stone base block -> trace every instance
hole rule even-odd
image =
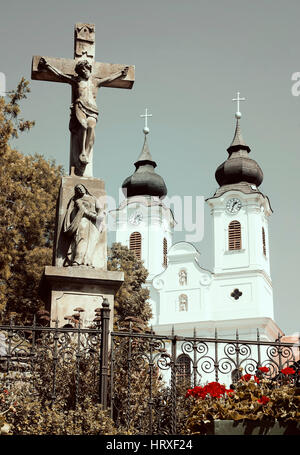
[[[110,330],[112,330],[113,322],[114,297],[124,280],[124,276],[123,272],[111,271],[107,271],[100,269],[81,266],[82,267],[65,267],[45,266],[40,288],[42,298],[45,303],[47,309],[51,315],[51,325],[54,325],[57,319],[60,328],[69,323],[64,317],[71,316],[76,313],[75,308],[81,307],[85,312],[81,312],[82,327],[89,327],[96,316],[95,311],[96,308],[102,307],[103,298],[107,298],[111,309]]]

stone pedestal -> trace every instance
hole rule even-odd
[[[45,303],[46,308],[50,313],[52,326],[58,320],[58,326],[62,327],[70,323],[66,318],[77,313],[76,308],[82,308],[81,316],[81,327],[91,326],[96,315],[95,309],[102,307],[103,297],[108,299],[110,310],[110,331],[113,327],[114,297],[124,280],[124,272],[117,272],[107,271],[107,239],[105,210],[106,206],[106,196],[103,179],[80,177],[73,174],[62,178],[57,204],[55,236],[54,241],[52,266],[45,267],[40,287],[41,296]],[[78,193],[78,185],[83,189]]]
[[[109,271],[101,269],[86,267],[65,267],[45,266],[44,273],[41,284],[41,295],[45,303],[46,308],[51,314],[51,325],[56,323],[52,321],[58,320],[59,328],[69,323],[64,318],[67,316],[71,316],[75,313],[74,309],[80,307],[85,311],[81,313],[82,326],[86,327],[90,325],[95,317],[95,309],[101,307],[103,298],[107,298],[111,309],[110,330],[112,330],[113,322],[114,296],[122,284],[124,279],[124,272]]]

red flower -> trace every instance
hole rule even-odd
[[[247,374],[243,375],[240,379],[247,382],[251,379],[251,374]]]
[[[254,381],[258,384],[260,382],[258,377],[255,375],[254,376]]]
[[[270,400],[267,396],[263,395],[260,399],[256,400],[259,401],[257,402],[263,405],[267,404]]]
[[[224,385],[222,385],[217,382],[210,382],[212,383],[208,383],[204,388],[204,391],[214,397],[220,398],[220,396],[225,394],[226,389]]]
[[[188,389],[187,394],[186,392],[186,397],[191,396],[195,397],[196,398],[205,398],[206,394],[203,387],[197,386],[192,389]]]
[[[211,382],[209,383],[203,387],[197,386],[192,389],[188,389],[187,394],[186,392],[186,397],[191,396],[198,398],[205,399],[207,395],[209,395],[214,398],[219,398],[223,395],[234,392],[230,389],[225,389],[227,388],[223,385],[217,382]]]
[[[267,367],[260,367],[257,369],[263,373],[265,373],[269,372],[269,368]]]
[[[295,374],[296,371],[294,369],[290,367],[285,367],[287,368],[281,369],[281,373],[285,374],[283,375],[288,375]]]
[[[3,392],[8,395],[9,393],[10,392],[6,389],[4,389]]]

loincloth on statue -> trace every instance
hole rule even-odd
[[[91,117],[95,119],[97,121],[99,113],[98,109],[96,107],[92,106],[87,106],[80,101],[81,100],[77,100],[70,106],[71,112],[69,126],[70,131],[76,133],[81,124],[85,129],[86,127],[86,118]],[[77,115],[76,110],[76,106],[78,107],[83,115],[82,117]]]

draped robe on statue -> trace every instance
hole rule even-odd
[[[101,247],[101,234],[103,230],[103,225],[104,215],[101,215],[101,210],[95,197],[90,194],[86,188],[82,185],[77,185],[75,188],[75,196],[70,200],[68,204],[63,227],[64,232],[71,240],[69,248],[66,256],[64,265],[79,266],[81,265],[97,267],[99,251]],[[80,186],[82,191],[86,192],[79,194],[76,190]]]

